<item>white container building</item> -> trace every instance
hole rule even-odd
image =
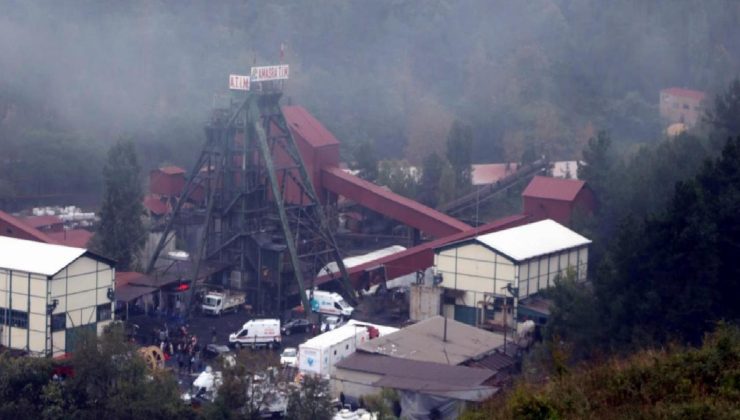
[[[0,345],[8,348],[26,351],[35,355],[60,355],[73,350],[75,341],[81,331],[90,331],[100,334],[103,328],[113,320],[114,282],[115,275],[114,262],[83,249],[0,236]]]
[[[435,270],[442,279],[440,286],[445,289],[443,309],[446,316],[473,325],[479,325],[486,319],[493,318],[497,300],[513,298],[514,307],[521,300],[553,285],[557,275],[566,275],[570,269],[578,282],[586,279],[588,264],[588,247],[590,240],[552,220],[549,219],[488,234],[435,248]]]

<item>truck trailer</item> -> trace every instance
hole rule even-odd
[[[298,368],[301,373],[328,376],[331,372],[332,367],[338,362],[355,352],[357,346],[371,339],[398,331],[396,328],[372,324],[360,321],[350,320],[347,324],[317,336],[300,345],[298,349]]]

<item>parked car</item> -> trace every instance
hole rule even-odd
[[[326,316],[322,321],[321,328],[321,332],[330,331],[344,324],[344,320],[340,317],[336,316]]]
[[[300,318],[296,318],[289,321],[284,324],[281,329],[282,334],[287,336],[293,333],[298,332],[304,332],[308,333],[311,329],[311,325],[308,320]]]
[[[296,367],[297,361],[297,349],[293,347],[289,347],[284,349],[280,356],[280,361],[281,365],[291,367]]]
[[[228,346],[224,345],[215,344],[211,343],[212,344],[208,344],[204,350],[204,357],[208,359],[213,359],[223,354],[224,355],[228,354],[232,350]]]

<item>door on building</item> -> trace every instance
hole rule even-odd
[[[96,322],[91,324],[85,325],[77,327],[67,329],[65,335],[65,352],[70,353],[74,351],[77,344],[81,338],[85,334],[90,334],[95,337],[96,333]]]
[[[476,318],[477,310],[475,307],[471,307],[462,305],[455,305],[454,318],[457,321],[470,325],[475,326],[477,320]]]

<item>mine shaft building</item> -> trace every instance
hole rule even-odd
[[[75,342],[84,330],[100,334],[103,328],[113,320],[114,281],[115,270],[113,261],[83,249],[0,236],[0,346],[23,351],[37,355],[61,355],[74,349]]]

